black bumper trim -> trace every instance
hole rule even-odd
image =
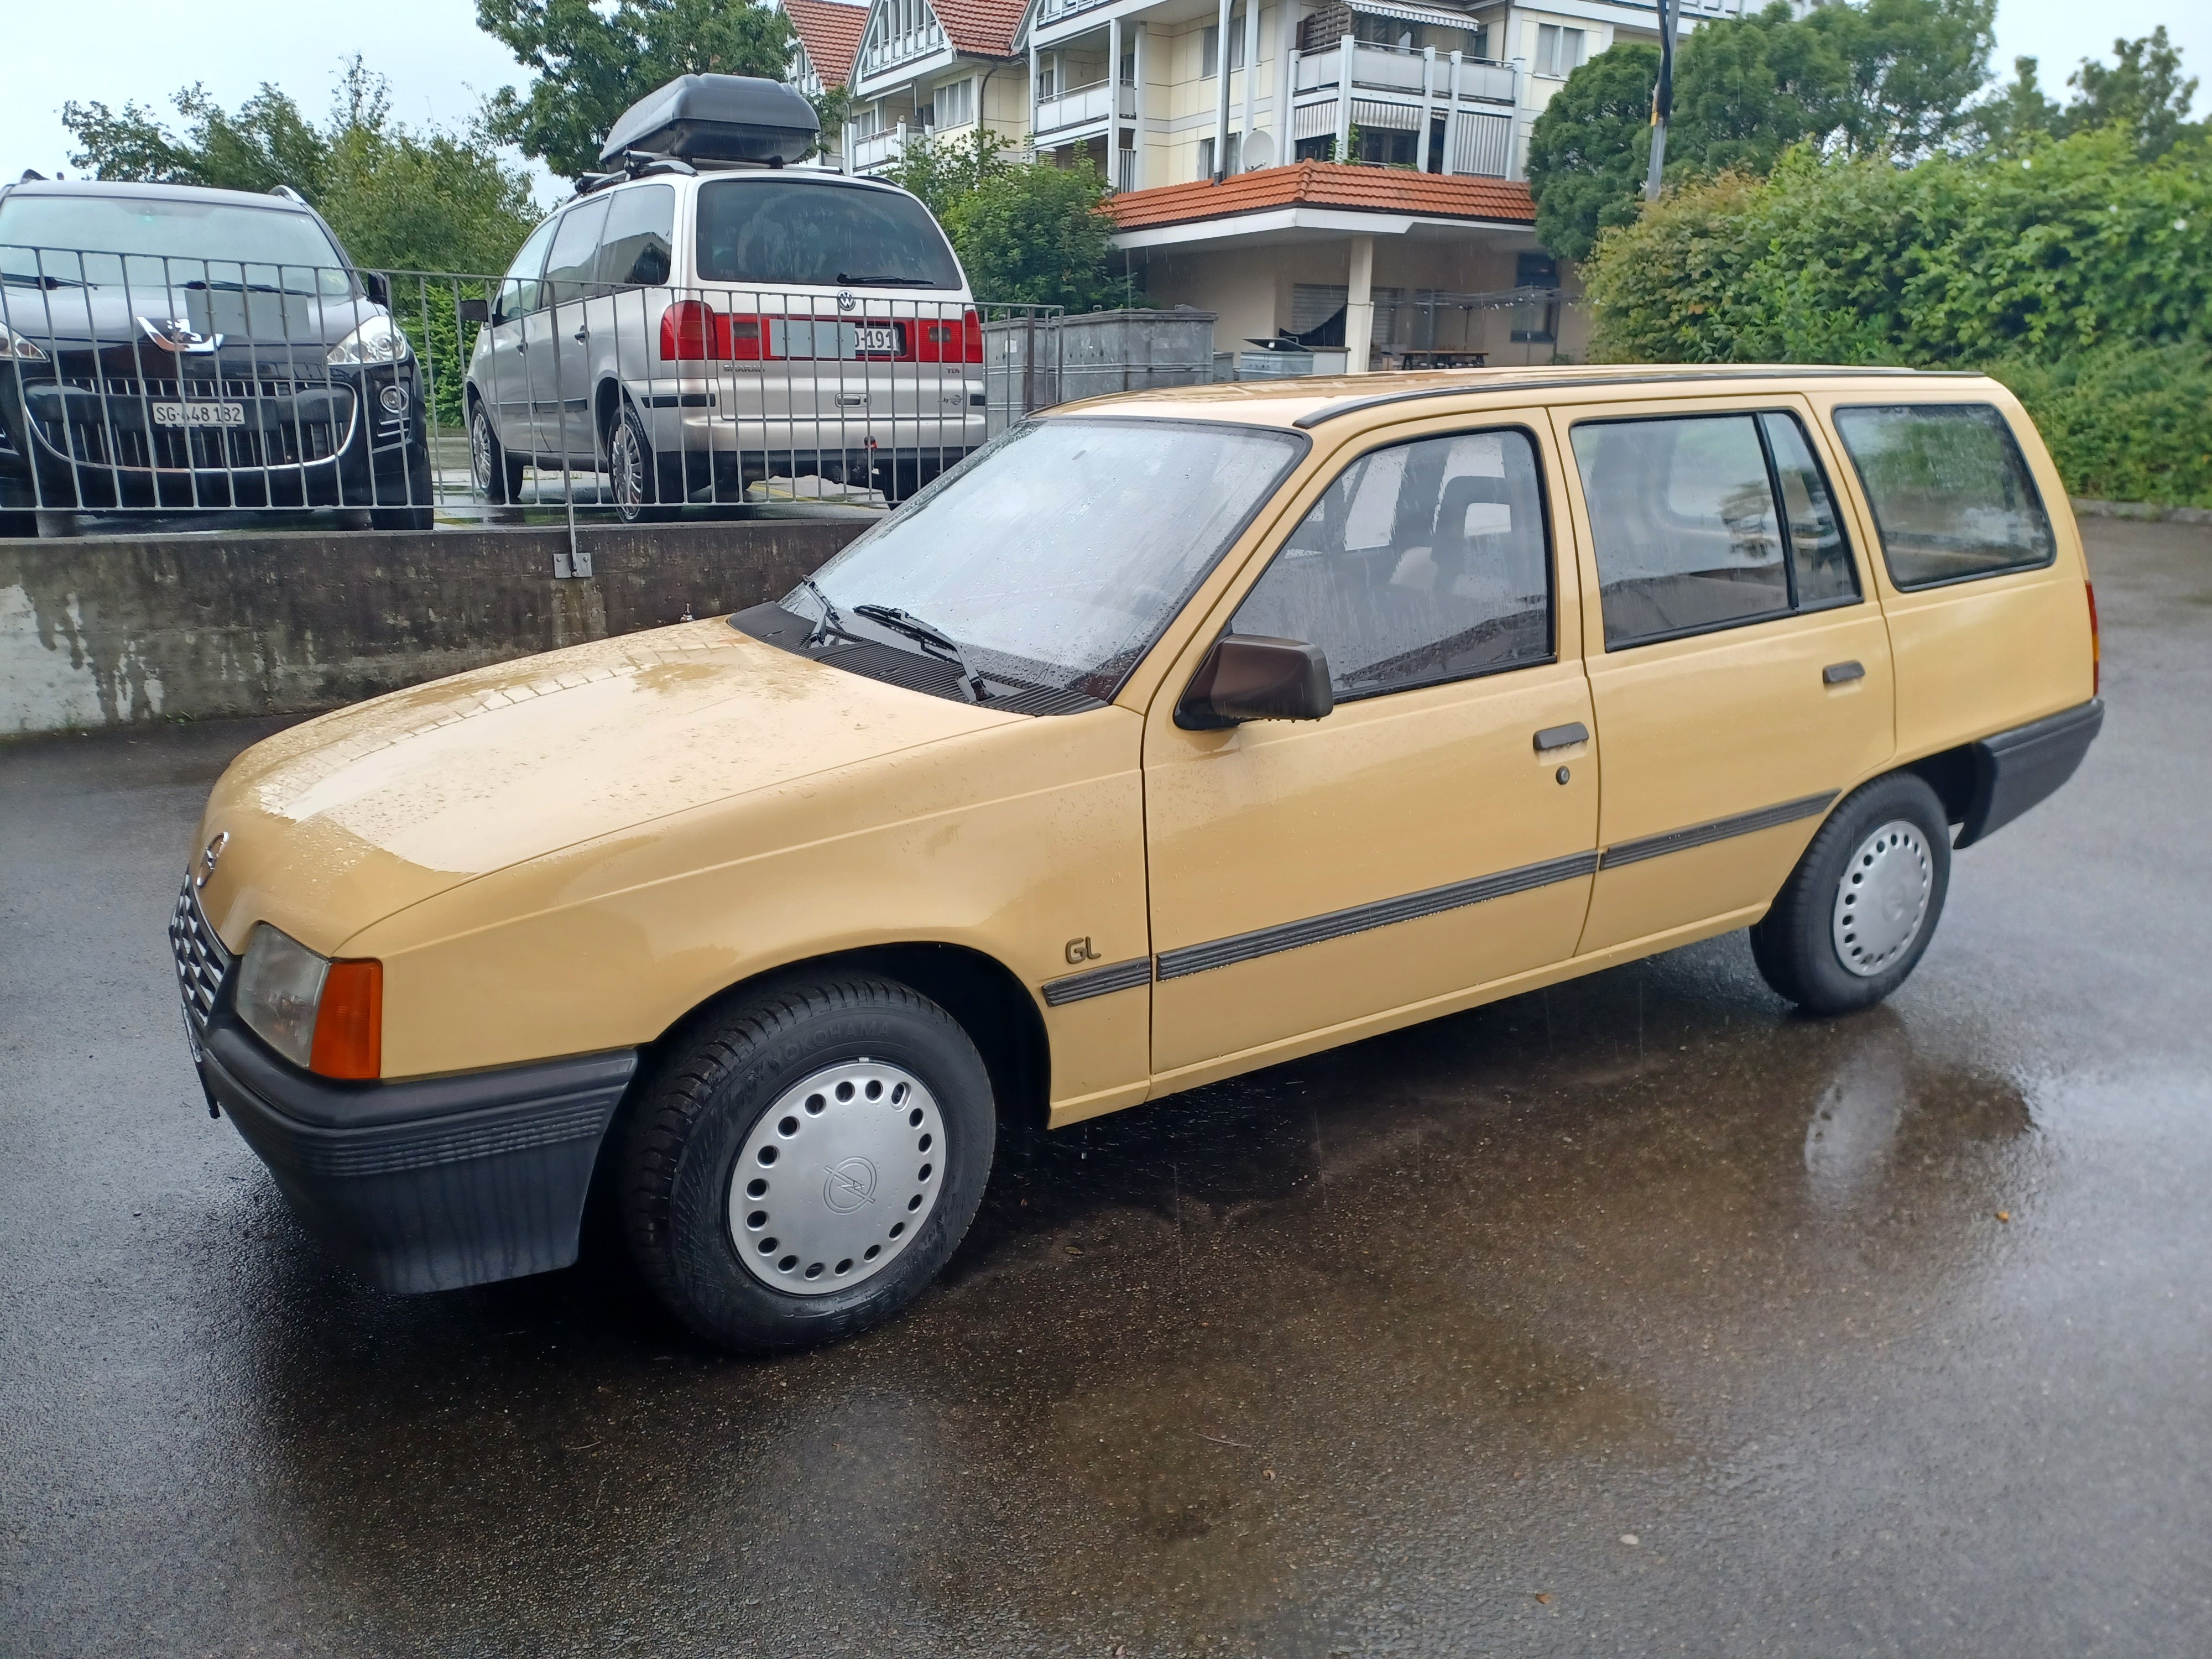
[[[2105,708],[2100,699],[2095,699],[2044,719],[1978,741],[1971,746],[1973,772],[1972,791],[1954,848],[1965,848],[2008,823],[2043,800],[2069,780],[2100,730]]]
[[[303,1223],[350,1267],[382,1289],[413,1292],[455,1288],[566,1267],[575,1259],[583,1205],[602,1139],[638,1064],[635,1050],[620,1050],[474,1073],[386,1084],[339,1085],[308,1077],[277,1060],[224,1012],[207,1030],[201,1076],[208,1089],[266,1165]]]

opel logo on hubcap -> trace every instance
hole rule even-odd
[[[850,1213],[872,1202],[878,1182],[878,1171],[873,1163],[864,1158],[854,1155],[825,1169],[823,1201],[831,1211],[842,1214]]]

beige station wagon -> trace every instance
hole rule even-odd
[[[1510,370],[1206,387],[1074,404],[1011,430],[870,530],[780,602],[461,675],[313,720],[247,750],[214,789],[171,928],[200,1076],[313,1229],[378,1285],[427,1291],[568,1264],[595,1174],[615,1196],[642,1273],[682,1321],[712,1342],[761,1351],[842,1337],[911,1302],[946,1261],[975,1215],[1007,1115],[1055,1127],[1739,928],[1778,994],[1820,1015],[1873,1005],[1914,970],[1942,912],[1953,858],[2063,783],[2100,728],[2094,606],[2059,477],[2019,404],[1988,379],[1874,369]]]

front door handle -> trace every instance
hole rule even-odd
[[[1534,743],[1536,752],[1542,753],[1587,742],[1589,735],[1586,726],[1579,721],[1538,730],[1534,735]]]
[[[1866,672],[1862,664],[1855,659],[1826,665],[1822,672],[1823,684],[1835,686],[1863,678]]]

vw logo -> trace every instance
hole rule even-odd
[[[201,867],[193,878],[196,890],[203,890],[213,875],[222,854],[230,839],[229,831],[217,832],[206,845],[198,860]]]
[[[836,296],[836,303],[841,313],[849,313],[854,309],[857,302],[853,294],[848,290],[840,292]]]
[[[864,1158],[853,1155],[831,1166],[825,1166],[824,1203],[831,1211],[847,1215],[872,1202],[878,1174],[873,1163]]]

